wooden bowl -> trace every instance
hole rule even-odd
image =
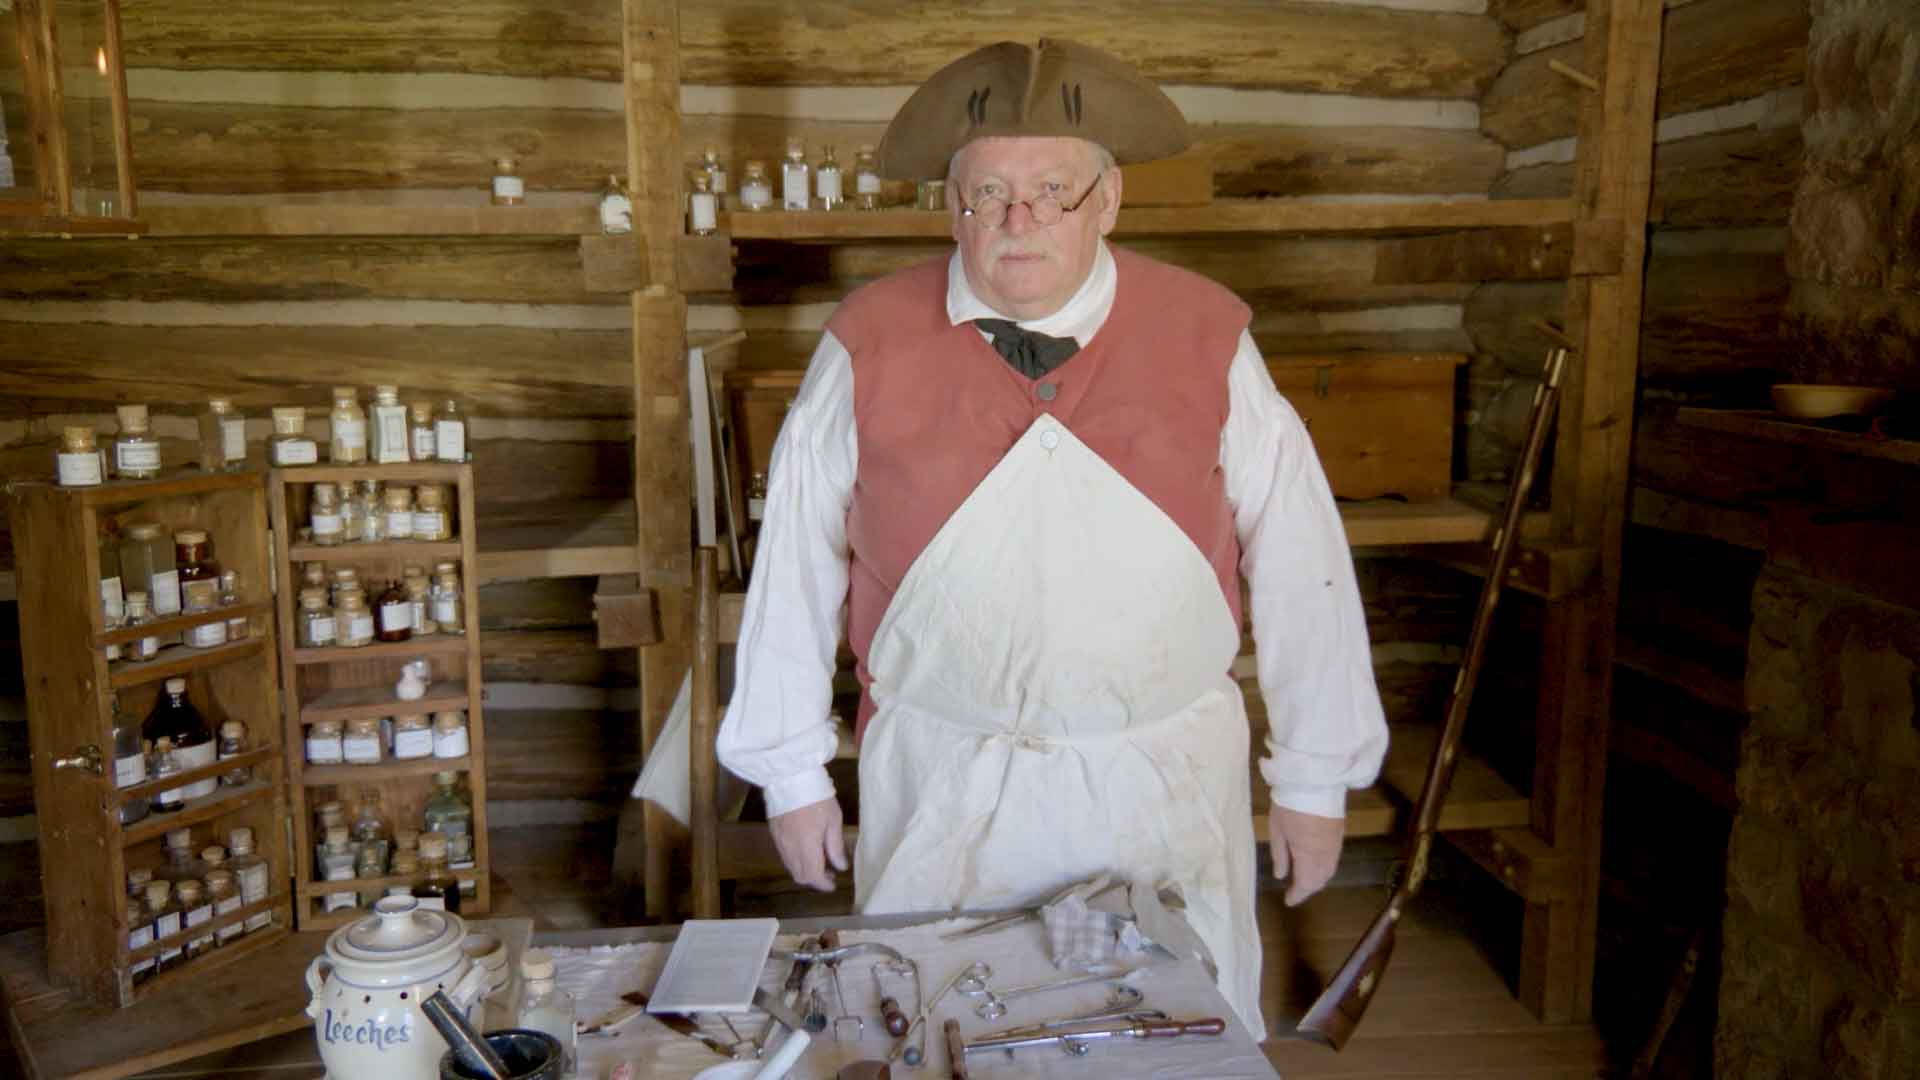
[[[1895,391],[1883,388],[1822,384],[1776,384],[1771,388],[1775,411],[1785,416],[1802,419],[1823,419],[1840,416],[1875,414],[1883,410],[1894,398]]]

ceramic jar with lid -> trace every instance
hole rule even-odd
[[[374,903],[374,913],[334,932],[305,974],[311,997],[306,1013],[313,1018],[317,1043],[329,1077],[380,1077],[384,1080],[430,1080],[439,1076],[438,1065],[448,1046],[419,1009],[420,1002],[441,990],[469,1015],[488,987],[487,972],[471,961],[462,948],[468,932],[457,914],[422,909],[414,897],[387,896]]]

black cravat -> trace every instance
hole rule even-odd
[[[994,349],[1017,371],[1029,378],[1036,379],[1048,374],[1076,353],[1080,347],[1076,339],[1054,337],[1021,328],[1011,321],[996,319],[975,319],[973,325],[992,336]]]

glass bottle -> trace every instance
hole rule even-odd
[[[320,833],[324,836],[326,830],[338,826],[347,826],[344,803],[337,800],[329,800],[315,807],[316,820]]]
[[[166,868],[156,876],[175,882],[197,877],[204,869],[197,859],[190,826],[167,831],[165,835]]]
[[[371,411],[369,436],[371,440],[369,455],[371,461],[378,464],[392,464],[405,463],[410,461],[407,408],[400,403],[398,387],[394,385],[378,385],[376,389],[376,399]]]
[[[194,529],[174,533],[175,558],[182,599],[182,609],[185,613],[200,614],[217,610],[219,606],[220,586],[220,569],[213,556],[212,542],[205,531]],[[226,620],[221,620],[192,626],[185,632],[183,642],[190,647],[209,648],[225,643],[227,639]]]
[[[324,594],[313,591],[304,591],[301,597],[301,609],[298,627],[298,645],[303,648],[324,648],[332,646],[336,640],[336,623],[334,613],[328,605]]]
[[[336,485],[332,483],[323,482],[312,485],[309,513],[309,520],[313,543],[320,546],[337,546],[346,540],[346,525]]]
[[[245,421],[228,399],[211,399],[205,412],[199,418],[202,470],[210,472],[233,472],[245,469],[246,459]]]
[[[426,714],[412,714],[395,717],[393,727],[393,757],[397,760],[413,760],[434,756],[434,734]]]
[[[218,759],[222,760],[238,756],[247,752],[245,724],[238,720],[226,720],[220,727],[218,749]],[[249,783],[252,778],[252,768],[247,766],[240,766],[222,773],[219,778],[219,783],[228,786],[240,786]]]
[[[324,846],[319,859],[319,879],[324,882],[352,881],[355,877],[355,860],[347,828],[343,825],[327,827],[324,836]],[[329,912],[354,907],[357,901],[357,894],[351,891],[325,893],[323,901],[323,912]]]
[[[63,427],[61,447],[56,455],[57,479],[59,485],[68,487],[95,486],[104,482],[103,470],[95,433],[91,427],[79,426]]]
[[[756,471],[750,475],[747,492],[747,517],[752,523],[763,519],[768,489],[768,478],[766,472]]]
[[[786,157],[782,165],[782,208],[789,211],[806,210],[810,208],[810,169],[804,159],[804,143],[798,136],[788,139]]]
[[[187,698],[185,678],[166,679],[163,693],[143,725],[143,736],[157,743],[162,736],[170,739],[184,771],[215,763],[217,747],[206,720]],[[213,794],[219,784],[217,778],[210,776],[187,785],[182,797],[190,801]]]
[[[172,898],[173,882],[166,880],[156,880],[147,887],[147,909],[152,922],[154,942],[163,942],[180,935],[182,917],[180,908]],[[176,968],[184,957],[183,947],[177,944],[163,950],[156,959],[154,975]]]
[[[412,489],[402,486],[387,487],[383,495],[385,533],[389,540],[413,539],[413,526]]]
[[[413,538],[422,541],[439,542],[448,540],[451,535],[446,504],[447,498],[446,489],[440,485],[422,484],[415,489],[412,525]]]
[[[468,801],[460,795],[457,788],[460,774],[454,771],[442,771],[434,774],[435,791],[426,801],[423,816],[428,833],[438,833],[447,837],[449,845],[448,856],[454,867],[471,860],[472,812]],[[424,846],[428,836],[421,837],[423,860],[425,855]]]
[[[386,538],[385,521],[383,515],[383,490],[379,480],[363,479],[356,483],[355,499],[359,504],[362,517],[362,529],[361,540],[370,543],[380,542]]]
[[[222,608],[231,609],[239,606],[242,602],[238,572],[233,570],[224,570],[220,576],[220,586],[219,603]],[[249,616],[242,614],[231,614],[227,620],[227,637],[229,641],[239,641],[247,639],[251,633]]]
[[[882,180],[878,173],[874,147],[869,144],[860,146],[856,154],[855,207],[861,210],[879,210],[882,191]]]
[[[491,186],[491,203],[496,206],[515,206],[524,204],[525,189],[523,180],[518,174],[517,160],[506,155],[495,159],[495,171]]]
[[[454,635],[465,634],[464,615],[464,599],[459,576],[455,564],[450,561],[437,564],[431,596],[433,619],[438,625],[441,632]]]
[[[435,447],[435,460],[447,463],[464,463],[467,459],[467,425],[464,414],[454,399],[448,398],[442,401],[435,414],[434,421]]]
[[[187,959],[192,959],[212,950],[214,939],[213,934],[193,935],[193,930],[210,922],[213,916],[212,904],[207,897],[204,884],[195,878],[177,882],[175,892],[184,915],[183,922],[190,936],[186,944],[185,953]]]
[[[520,970],[523,981],[518,1008],[518,1026],[550,1035],[559,1042],[563,1054],[562,1077],[570,1077],[576,1075],[577,1063],[576,1004],[572,994],[558,986],[555,980],[555,964],[550,953],[542,949],[528,949],[521,955]]]
[[[333,405],[330,417],[329,461],[334,464],[361,464],[367,460],[367,426],[366,415],[358,403],[356,390],[350,386],[335,386],[333,390]]]
[[[145,404],[129,404],[116,407],[120,430],[114,441],[114,472],[120,479],[146,479],[158,476],[161,471],[161,450],[159,442],[150,432],[148,408]]]
[[[150,613],[156,617],[170,616],[179,613],[181,602],[177,566],[175,561],[176,549],[159,524],[147,522],[125,526],[120,544],[119,561],[124,586],[129,591],[139,591],[147,596]]]
[[[317,464],[318,451],[316,442],[304,433],[305,410],[298,406],[283,406],[272,408],[274,434],[269,445],[269,460],[274,467],[284,468]]]
[[[356,648],[368,645],[375,639],[375,620],[361,591],[354,589],[343,593],[336,614],[337,645],[344,647]]]
[[[844,193],[841,168],[836,158],[833,145],[824,145],[823,155],[815,170],[816,191],[821,209],[828,210],[842,209],[844,202]]]
[[[330,602],[337,608],[344,595],[349,592],[361,589],[356,570],[351,567],[339,567],[332,570],[329,584],[330,592]]]
[[[725,165],[720,160],[717,150],[711,146],[704,147],[701,169],[708,177],[710,191],[714,194],[717,206],[724,207],[729,186],[729,177]]]
[[[418,899],[421,907],[447,911],[458,914],[461,909],[461,888],[449,869],[449,838],[444,834],[432,833],[420,837],[418,855],[423,880],[413,888],[412,895]]]
[[[152,771],[154,780],[166,780],[179,774],[183,769],[178,756],[174,751],[171,738],[162,738],[154,742],[154,756]],[[175,787],[161,791],[152,798],[150,808],[153,813],[169,813],[184,810],[184,787]]]
[[[222,868],[215,868],[208,871],[205,882],[215,918],[220,918],[238,911],[244,906],[233,871]],[[244,927],[239,921],[223,925],[216,933],[215,947],[224,947],[230,944],[244,932]]]
[[[114,781],[117,788],[131,787],[144,782],[147,778],[146,757],[140,726],[122,712],[118,695],[114,694],[110,700],[113,747]],[[122,826],[133,824],[149,815],[150,799],[143,797],[121,802],[118,812],[118,820]]]
[[[437,451],[432,403],[428,401],[415,401],[409,404],[410,421],[409,428],[410,450],[412,460],[419,462],[435,460]]]
[[[102,629],[111,630],[123,625],[126,616],[124,599],[125,593],[120,553],[122,543],[110,533],[102,532],[99,543],[100,577],[100,592],[103,618]]]
[[[434,757],[444,759],[466,758],[470,751],[470,741],[464,713],[457,710],[437,712],[434,718],[432,752]]]
[[[380,720],[376,717],[357,717],[346,722],[343,743],[344,760],[347,764],[360,765],[378,764],[384,759]]]
[[[693,235],[704,236],[713,235],[717,230],[718,201],[710,189],[710,177],[704,172],[695,172],[692,177],[693,189],[689,195],[689,230]]]
[[[377,639],[382,642],[404,642],[412,637],[412,607],[406,592],[399,582],[392,581],[379,597]]]
[[[632,228],[632,214],[631,199],[616,175],[610,175],[606,187],[602,189],[598,205],[598,213],[603,235],[622,235],[630,233]]]
[[[267,899],[270,885],[270,869],[266,861],[254,854],[253,830],[248,827],[237,827],[229,832],[229,857],[227,866],[234,874],[238,885],[243,906],[250,906]],[[271,912],[260,912],[248,918],[244,924],[245,931],[250,932],[270,925],[272,920]]]
[[[750,211],[761,211],[769,209],[772,203],[772,191],[764,163],[759,161],[750,161],[746,163],[744,177],[741,185],[739,199],[741,208]]]
[[[129,627],[144,625],[153,621],[148,611],[148,594],[137,590],[127,594],[125,605],[126,614],[125,625]],[[124,643],[123,650],[124,658],[131,661],[142,661],[154,659],[159,650],[159,638],[155,636],[144,636]]]
[[[128,899],[128,922],[129,926],[128,951],[136,951],[154,942],[154,915],[147,903],[147,895],[152,882],[148,872],[148,880],[141,883]],[[130,970],[133,985],[139,986],[152,976],[156,962],[153,957],[134,962]]]
[[[343,722],[332,719],[321,719],[312,723],[306,732],[305,750],[306,762],[311,765],[336,765],[344,763],[344,747]]]
[[[327,563],[316,560],[311,560],[301,564],[301,592],[316,588],[325,590],[330,582]]]

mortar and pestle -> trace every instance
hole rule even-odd
[[[481,1035],[443,993],[438,991],[421,1003],[421,1010],[451,1048],[439,1062],[439,1080],[561,1080],[565,1057],[559,1041],[542,1032],[524,1029],[510,1029]]]

